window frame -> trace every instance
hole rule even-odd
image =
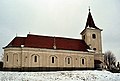
[[[65,56],[65,64],[70,65],[72,64],[72,57],[71,56],[67,56],[66,58]]]

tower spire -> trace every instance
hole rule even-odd
[[[89,7],[89,11],[87,20],[85,28],[87,28],[87,27],[99,29],[99,28],[96,27],[93,19],[90,11],[90,5]]]

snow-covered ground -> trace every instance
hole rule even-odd
[[[6,72],[0,71],[0,81],[120,81],[120,73],[113,73],[106,71],[65,71],[49,72]]]

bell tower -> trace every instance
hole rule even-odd
[[[81,32],[82,38],[90,48],[92,51],[93,49],[95,53],[98,54],[102,54],[102,46],[101,33],[102,29],[98,28],[95,24],[91,14],[90,9],[89,10],[88,16],[86,24],[85,29]]]

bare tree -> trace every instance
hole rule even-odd
[[[116,61],[116,57],[114,55],[111,51],[107,51],[106,53],[105,51],[104,60],[104,61],[107,66],[110,71],[111,69],[111,67],[117,67],[115,65]]]

